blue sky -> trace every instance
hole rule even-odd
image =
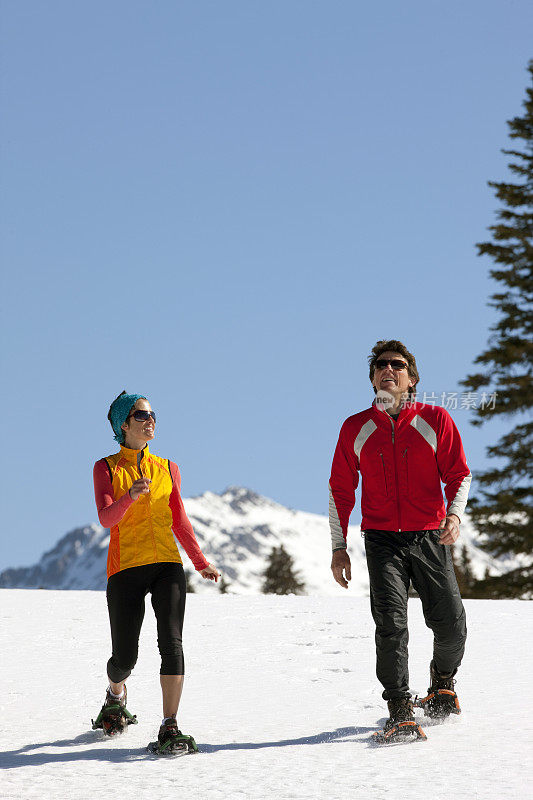
[[[486,181],[506,178],[507,120],[523,111],[533,14],[530,2],[421,2],[365,4],[343,0],[144,2],[4,2],[2,6],[2,259],[7,266],[2,303],[2,372],[5,378],[4,475],[3,531],[0,568],[31,563],[70,529],[96,520],[92,484],[93,461],[115,450],[106,410],[121,389],[146,394],[159,416],[153,451],[180,464],[184,497],[243,484],[294,508],[326,514],[330,462],[342,419],[372,402],[365,359],[377,338],[400,338],[417,355],[423,392],[458,392],[497,315],[485,304],[497,286],[488,279],[489,261],[476,256],[475,243],[486,239],[498,204]],[[486,467],[485,449],[511,422],[474,429],[467,409],[454,410],[472,470]]]

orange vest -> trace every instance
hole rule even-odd
[[[122,445],[119,453],[106,457],[111,476],[114,500],[118,500],[128,491],[135,480],[144,477],[151,479],[149,494],[140,496],[126,511],[120,522],[112,527],[107,562],[107,577],[127,568],[162,562],[182,563],[182,561],[172,529],[173,516],[168,503],[172,489],[172,479],[168,460],[150,453],[147,445],[142,451],[129,449]]]

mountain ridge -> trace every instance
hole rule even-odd
[[[261,591],[262,577],[271,549],[282,544],[294,560],[294,567],[305,584],[307,594],[329,595],[342,594],[346,591],[334,583],[329,567],[331,558],[328,520],[326,516],[288,508],[245,487],[230,485],[219,494],[208,491],[201,495],[184,499],[184,504],[204,554],[222,572],[230,592],[237,594],[256,594]],[[0,588],[87,590],[104,590],[106,585],[106,563],[109,532],[95,522],[67,532],[36,564],[27,567],[7,568],[0,573]],[[458,543],[466,546],[474,575],[479,578],[483,577],[487,569],[493,574],[504,572],[514,565],[507,560],[493,558],[479,548],[479,537],[467,516],[461,527],[461,537]],[[369,590],[364,545],[359,526],[350,525],[348,535],[348,544],[352,562],[352,580],[349,591],[358,595],[367,595]],[[202,592],[207,584],[193,569],[186,554],[182,552],[184,566],[189,575],[189,585],[196,591]]]

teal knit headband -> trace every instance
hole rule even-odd
[[[115,434],[114,439],[120,444],[124,444],[125,440],[124,432],[121,427],[126,421],[132,408],[139,398],[146,399],[144,395],[136,394],[130,394],[122,393],[113,403],[110,409],[110,419],[113,430]]]

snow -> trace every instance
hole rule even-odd
[[[117,740],[106,740],[89,725],[98,712],[106,689],[105,666],[109,653],[109,633],[104,592],[0,590],[2,664],[0,794],[3,799],[88,800],[103,795],[203,800],[321,799],[414,797],[441,800],[524,798],[531,776],[529,743],[532,731],[529,639],[531,604],[520,601],[466,601],[469,629],[467,652],[456,684],[464,713],[439,725],[423,720],[428,741],[380,747],[370,745],[370,734],[384,722],[386,709],[374,671],[373,625],[367,599],[353,595],[293,597],[220,595],[212,585],[212,592],[188,596],[184,636],[187,678],[178,720],[183,731],[196,737],[201,753],[167,761],[145,754],[145,746],[156,734],[161,716],[155,624],[149,602],[141,638],[139,662],[128,682],[129,708],[140,720]],[[409,600],[411,685],[414,692],[425,693],[432,638],[423,621],[418,600]]]

